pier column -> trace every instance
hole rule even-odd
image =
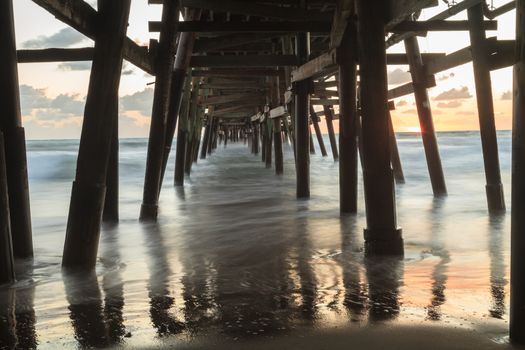
[[[294,89],[295,91],[295,129],[296,167],[296,192],[297,198],[310,198],[310,158],[309,154],[310,142],[309,113],[309,80],[304,80],[295,83]],[[303,64],[307,62],[309,54],[309,33],[302,32],[297,34],[296,39],[296,53],[298,57],[299,64]]]
[[[511,228],[511,251],[510,284],[510,339],[512,343],[525,345],[525,222],[525,168],[525,0],[516,0],[516,58],[517,62],[514,66],[513,89],[513,115],[512,138],[512,163]]]
[[[266,125],[266,142],[265,163],[265,167],[267,168],[271,168],[272,164],[272,154],[273,132],[273,122],[269,117],[269,111],[266,115],[265,123]]]
[[[328,133],[332,152],[334,161],[338,161],[339,157],[338,148],[335,134],[333,124],[333,120],[334,114],[331,106],[323,106]]]
[[[440,158],[436,136],[435,134],[430,103],[426,87],[426,78],[423,63],[418,44],[417,37],[408,37],[404,42],[411,75],[414,88],[414,94],[419,120],[422,138],[431,182],[434,195],[437,196],[446,195],[447,191]]]
[[[387,111],[388,115],[387,115],[389,126],[389,132],[391,152],[391,162],[393,170],[395,180],[397,184],[404,184],[405,180],[403,171],[400,157],[397,145],[396,137],[392,122],[390,110]]]
[[[259,139],[260,132],[259,131],[259,127],[258,120],[255,125],[254,123],[253,134],[253,152],[256,156],[259,152],[259,148],[260,144]]]
[[[274,142],[275,164],[275,171],[277,175],[283,174],[283,154],[282,139],[281,118],[273,118]]]
[[[111,223],[115,223],[119,221],[119,141],[118,118],[118,104],[119,100],[118,93],[113,95],[113,103],[111,113],[111,117],[113,120],[113,131],[111,141],[111,145],[108,165],[106,179],[106,192],[104,204],[103,218],[103,222]]]
[[[5,0],[0,2],[0,112],[0,130],[3,134],[6,152],[6,166],[13,250],[15,258],[29,258],[33,256],[33,250],[27,169],[25,134],[22,125],[18,79],[17,58],[12,0]]]
[[[6,162],[4,142],[3,134],[0,131],[0,284],[12,283],[15,281],[14,260],[11,233],[10,216],[8,192],[8,185],[6,167]]]
[[[339,130],[339,178],[340,200],[340,213],[353,213],[357,212],[357,179],[358,173],[357,164],[357,130],[356,126],[357,116],[356,95],[357,73],[356,63],[357,57],[357,33],[355,22],[349,20],[339,49],[340,60],[338,85],[340,105]]]
[[[186,79],[183,85],[183,97],[181,102],[178,103],[183,107],[179,108],[178,117],[179,122],[177,132],[177,139],[175,160],[174,181],[174,186],[184,186],[184,173],[186,152],[188,135],[189,121],[188,115],[189,115],[191,99],[191,86],[190,79]],[[176,103],[173,100],[169,103]],[[176,115],[174,119],[178,119]]]
[[[314,128],[320,149],[323,157],[327,156],[327,153],[322,135],[319,124],[319,118],[312,105],[310,107],[310,115]]]
[[[390,160],[389,133],[387,114],[387,87],[386,56],[384,24],[384,7],[377,7],[375,3],[368,0],[357,0],[358,28],[361,98],[362,128],[363,169],[367,225],[365,232],[365,252],[368,256],[385,254],[403,255],[403,241],[401,235],[401,230],[397,225],[394,183]]]
[[[162,27],[160,32],[156,64],[156,77],[153,101],[151,123],[150,128],[144,186],[143,200],[140,215],[140,220],[146,221],[151,220],[156,220],[158,212],[158,201],[163,174],[163,170],[165,147],[165,141],[167,130],[167,123],[168,109],[170,106],[170,93],[171,95],[171,101],[176,101],[171,90],[172,88],[172,75],[175,58],[176,48],[176,38],[179,18],[180,0],[167,0],[163,2],[162,21]],[[176,82],[173,86],[177,86]]]
[[[68,268],[79,267],[90,269],[95,268],[100,232],[100,227],[106,190],[106,178],[114,128],[115,124],[112,119],[114,111],[114,97],[118,92],[122,65],[124,41],[127,27],[131,0],[105,0],[99,2],[99,15],[101,19],[99,26],[99,34],[96,39],[92,66],[82,128],[75,180],[73,184],[63,257],[63,266]]]
[[[476,92],[476,96],[480,126],[480,131],[484,162],[486,181],[486,192],[489,212],[497,212],[505,210],[505,206],[503,188],[501,180],[496,130],[494,116],[494,112],[492,90],[490,72],[490,58],[487,51],[487,46],[485,32],[483,25],[483,15],[482,4],[471,7],[467,10],[469,25],[470,23],[470,37]]]

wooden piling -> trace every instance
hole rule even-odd
[[[24,129],[22,125],[18,79],[17,58],[14,21],[12,0],[0,1],[0,110],[2,114],[0,121],[0,130],[4,136],[5,148],[9,151],[5,153],[11,227],[13,250],[15,258],[29,258],[33,257],[33,251],[27,170],[27,165]]]
[[[114,97],[118,92],[122,65],[124,41],[127,27],[131,0],[114,1],[110,0],[99,1],[99,15],[101,19],[99,26],[99,34],[96,39],[90,80],[87,97],[78,157],[76,175],[72,191],[63,257],[63,266],[69,268],[94,268],[96,263],[101,220],[106,188],[106,177],[113,133],[114,123],[108,123],[112,115],[114,106]]]
[[[283,156],[282,135],[281,122],[281,118],[273,118],[274,142],[275,164],[275,171],[277,175],[283,174],[284,167],[283,162]]]
[[[0,131],[0,284],[6,284],[15,282],[14,261],[13,250],[11,234],[10,215],[9,205],[8,186],[5,151],[3,134]]]
[[[202,159],[206,159],[207,153],[207,147],[208,147],[211,130],[211,124],[210,126],[211,121],[211,117],[209,115],[208,117],[207,124],[206,124],[203,138],[202,139],[202,143],[200,157]]]
[[[170,101],[177,101],[176,96],[174,97],[172,92],[172,75],[175,58],[176,48],[176,38],[179,18],[180,0],[168,0],[163,3],[162,24],[157,51],[157,58],[155,67],[156,71],[156,75],[149,139],[144,185],[143,201],[141,207],[140,220],[145,221],[156,220],[158,211],[158,200],[164,171],[167,124],[168,109],[173,110],[173,106],[170,106]],[[179,86],[177,82],[173,86]]]
[[[368,256],[385,254],[403,255],[403,242],[400,229],[397,225],[394,184],[392,170],[390,164],[389,132],[387,117],[387,85],[385,35],[384,28],[385,8],[367,0],[357,0],[358,28],[362,121],[363,169],[367,224],[365,231],[365,252]]]
[[[392,122],[390,110],[387,110],[387,117],[389,125],[389,132],[391,152],[391,161],[395,182],[398,184],[404,184],[405,180],[401,162],[399,152],[398,150],[396,137]]]
[[[338,85],[340,104],[339,133],[339,179],[340,201],[340,212],[343,214],[357,212],[357,179],[358,175],[357,148],[357,130],[356,126],[357,120],[356,90],[357,78],[357,70],[356,66],[357,58],[357,39],[356,26],[354,22],[349,21],[344,32],[340,48],[340,57]],[[331,110],[326,114],[327,120],[331,117]]]
[[[296,167],[296,192],[297,198],[310,198],[310,172],[309,165],[310,161],[309,152],[310,145],[309,136],[309,80],[304,80],[295,83],[294,89],[295,95],[295,129]],[[296,52],[299,63],[303,64],[308,60],[309,52],[309,33],[301,32],[296,35]]]
[[[103,222],[110,223],[115,223],[119,221],[119,141],[118,118],[118,94],[114,94],[113,99],[112,112],[111,117],[113,120],[113,131],[108,165],[106,179],[106,192],[104,204],[103,219],[102,217]]]
[[[253,138],[253,152],[256,156],[259,152],[259,148],[260,146],[259,137],[260,133],[259,130],[259,125],[257,124],[254,125]]]
[[[183,97],[181,103],[181,107],[178,114],[178,118],[177,139],[175,160],[174,183],[175,186],[184,186],[184,175],[186,155],[187,150],[189,122],[190,106],[192,102],[192,95],[190,79],[185,79],[183,91]]]
[[[327,152],[326,149],[322,135],[319,124],[319,118],[312,105],[310,107],[310,115],[314,128],[318,143],[323,157],[327,156]]]
[[[510,339],[512,343],[523,345],[525,341],[525,289],[525,215],[522,215],[525,211],[525,0],[516,0],[516,61],[513,72],[513,115],[512,138],[512,175],[511,216],[511,250],[510,283]]]
[[[325,119],[331,147],[332,152],[334,161],[338,161],[339,157],[339,155],[337,143],[333,124],[333,118],[334,114],[333,111],[332,106],[323,106],[324,111],[325,115]]]
[[[267,117],[265,121],[266,127],[266,135],[267,139],[266,140],[265,165],[266,168],[271,168],[272,166],[272,155],[273,133],[273,123],[271,119],[269,117],[269,113],[267,113]]]
[[[310,126],[309,127],[309,144],[310,154],[314,155],[316,154],[315,147],[313,139],[313,137]]]
[[[439,196],[447,194],[446,186],[441,163],[436,136],[434,128],[430,103],[426,87],[426,78],[423,63],[418,44],[417,37],[413,36],[405,39],[405,47],[414,89],[414,94],[419,120],[422,138],[431,182],[434,195]]]
[[[490,72],[490,57],[487,51],[487,45],[484,27],[483,26],[483,14],[482,3],[472,7],[467,10],[468,19],[470,26],[470,37],[476,92],[476,96],[480,125],[480,131],[484,162],[486,181],[486,193],[489,213],[505,211],[505,206],[503,188],[501,180],[496,130],[494,116],[494,112],[492,90]]]

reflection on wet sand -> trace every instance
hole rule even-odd
[[[489,234],[488,244],[490,260],[490,285],[492,301],[489,311],[491,317],[502,319],[506,311],[505,298],[505,287],[507,284],[507,280],[505,277],[505,271],[506,267],[504,262],[503,247],[504,227],[505,215],[491,215],[489,218],[489,223],[488,236]]]
[[[428,221],[430,224],[429,230],[430,234],[430,254],[440,258],[439,262],[434,267],[431,275],[432,279],[432,285],[431,289],[432,293],[432,297],[430,303],[427,308],[427,318],[434,321],[439,321],[442,317],[441,306],[445,303],[446,299],[445,292],[447,279],[448,265],[450,262],[450,254],[445,248],[442,241],[443,233],[443,227],[440,221],[445,200],[444,198],[433,198],[431,211],[430,209]]]
[[[183,331],[185,326],[183,322],[179,321],[172,313],[174,307],[175,301],[174,297],[170,295],[169,285],[173,274],[171,270],[167,254],[167,250],[159,225],[155,224],[143,225],[145,243],[148,255],[149,279],[147,289],[148,287],[150,302],[150,319],[157,332],[158,336],[174,335]]]
[[[15,349],[17,342],[16,328],[15,311],[15,293],[14,289],[7,288],[1,290],[0,295],[0,349]]]
[[[369,310],[368,316],[371,323],[395,319],[399,314],[400,309],[399,298],[399,289],[402,282],[403,270],[403,263],[402,259],[398,257],[385,256],[383,257],[366,257],[364,262],[368,284]]]

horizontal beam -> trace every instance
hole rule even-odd
[[[411,14],[416,13],[425,8],[437,6],[438,4],[438,0],[388,0],[387,3],[388,9],[387,18],[385,22],[385,30],[387,31],[401,22],[407,19]]]
[[[388,89],[387,95],[387,99],[391,100],[392,99],[398,98],[407,95],[412,94],[414,91],[414,87],[412,82],[411,82],[404,84],[389,90]],[[436,82],[434,74],[426,77],[425,85],[425,88],[429,88],[434,87],[436,86]]]
[[[448,20],[429,20],[427,21],[405,21],[400,23],[391,29],[390,31],[395,33],[410,32],[444,31],[468,31],[470,28],[470,23],[466,20],[458,20],[454,21]],[[497,21],[483,21],[483,28],[486,30],[497,30]]]
[[[307,79],[312,77],[323,71],[328,67],[333,66],[337,64],[337,49],[333,49],[328,52],[321,55],[307,62],[291,72],[291,81],[295,82]]]
[[[259,22],[250,22],[231,21],[227,22],[199,21],[185,21],[179,23],[178,31],[183,32],[211,32],[215,33],[226,32],[245,32],[243,33],[258,32],[266,33],[273,32],[317,32],[326,33],[330,32],[331,26],[331,22],[327,21],[313,21],[291,22],[279,22],[275,21]],[[159,32],[161,28],[161,21],[149,21],[149,32]]]
[[[283,76],[283,72],[279,70],[273,69],[231,69],[223,68],[225,69],[196,70],[196,69],[192,71],[192,76],[195,77],[255,77],[278,76]]]
[[[190,65],[197,68],[204,67],[265,67],[288,66],[296,66],[298,62],[296,55],[246,55],[238,56],[228,55],[226,56],[192,56]]]
[[[201,100],[200,103],[202,105],[208,105],[223,104],[230,103],[241,100],[254,100],[263,99],[266,97],[261,94],[231,94],[233,95],[213,96],[209,96]]]
[[[98,26],[98,12],[83,0],[33,0],[33,2],[40,6],[53,15],[59,20],[63,22],[93,40],[95,39],[96,33]],[[153,73],[153,64],[147,49],[138,45],[129,38],[125,38],[123,53],[125,59],[139,68],[151,74]]]
[[[255,34],[251,33],[240,33],[242,34],[223,35],[218,37],[210,38],[201,38],[195,41],[193,52],[206,52],[219,50],[249,44],[256,43],[274,38],[280,36],[280,34],[273,33],[268,34],[260,33]]]
[[[57,62],[91,61],[93,58],[94,48],[90,47],[83,48],[66,49],[60,48],[40,49],[22,50],[18,50],[17,53],[18,63],[34,63]]]

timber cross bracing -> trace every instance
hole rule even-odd
[[[94,47],[15,50],[12,0],[6,0],[0,9],[0,48],[4,54],[0,56],[0,88],[4,96],[0,105],[11,114],[0,125],[0,147],[17,150],[17,159],[0,157],[0,200],[6,202],[8,193],[11,225],[5,223],[6,212],[0,216],[3,239],[17,230],[13,245],[15,256],[32,256],[28,193],[20,190],[26,181],[24,137],[20,119],[16,63],[75,61],[94,61],[82,135],[77,176],[72,196],[64,266],[84,265],[92,268],[96,260],[100,220],[118,220],[118,124],[117,120],[119,71],[123,58],[156,78],[141,220],[156,220],[160,192],[171,147],[177,131],[175,185],[182,185],[195,162],[208,156],[222,143],[245,140],[252,152],[261,156],[268,168],[274,161],[277,175],[283,173],[283,141],[292,143],[296,163],[297,195],[306,199],[309,195],[309,156],[313,143],[312,124],[323,156],[327,155],[318,124],[325,120],[334,160],[339,162],[341,213],[357,212],[357,156],[366,171],[364,181],[367,206],[366,251],[370,254],[403,254],[402,236],[396,220],[393,175],[398,184],[404,181],[390,115],[393,104],[387,101],[410,94],[415,95],[430,180],[436,196],[446,195],[445,181],[434,131],[427,89],[436,86],[435,74],[472,61],[474,70],[487,183],[488,208],[492,213],[506,209],[500,177],[489,71],[522,63],[523,33],[518,31],[516,40],[498,40],[485,34],[496,29],[498,16],[516,8],[522,22],[524,0],[510,1],[497,9],[490,9],[483,0],[463,0],[426,19],[419,13],[438,4],[438,0],[387,0],[380,6],[368,0],[148,0],[152,6],[162,6],[162,18],[145,19],[151,32],[160,32],[159,40],[151,40],[149,46],[141,46],[125,35],[130,0],[98,0],[98,11],[83,0],[32,0],[61,21],[94,41]],[[420,53],[416,38],[432,31],[463,31],[469,33],[471,45],[451,53]],[[412,81],[388,90],[384,65],[409,65]],[[80,247],[74,231],[81,229],[89,237],[90,247]],[[385,53],[388,47],[401,42],[405,43],[405,53]],[[13,271],[0,271],[0,279],[11,280]],[[95,149],[106,156],[101,160],[88,156]],[[333,120],[339,120],[339,145],[335,135]],[[449,19],[460,13],[467,13],[466,19]],[[520,110],[524,94],[519,94],[516,109]],[[13,254],[1,252],[3,258],[12,259]],[[104,125],[109,127],[102,133],[96,130]],[[85,229],[81,217],[90,223]],[[23,179],[14,181],[14,174]]]

